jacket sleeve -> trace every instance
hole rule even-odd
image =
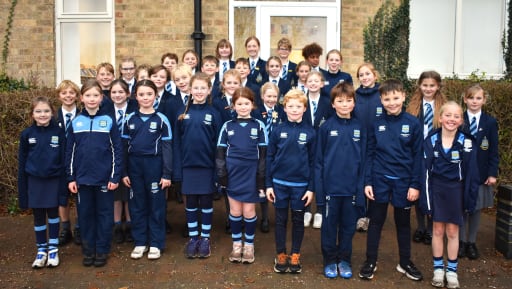
[[[420,203],[419,203],[421,211],[425,214],[430,215],[432,214],[432,196],[430,188],[430,180],[429,178],[431,171],[433,156],[433,146],[431,138],[427,137],[423,143],[424,153],[424,158],[422,162],[423,166],[423,172],[424,176],[423,178],[424,182],[422,185],[420,196]]]
[[[74,160],[75,147],[76,145],[75,140],[75,136],[73,130],[73,125],[70,125],[69,130],[71,130],[67,133],[66,148],[66,154],[65,163],[66,169],[65,167],[67,181],[68,183],[74,181],[75,181]]]
[[[422,184],[421,183],[423,169],[422,165],[423,153],[423,146],[424,140],[422,131],[419,124],[416,127],[413,148],[413,156],[414,160],[413,165],[413,169],[410,187],[421,191]]]
[[[24,131],[22,132],[19,143],[18,158],[18,202],[21,209],[28,209],[28,196],[27,175],[25,169],[28,153],[28,145],[26,136]]]
[[[265,187],[268,188],[273,188],[272,163],[274,162],[274,158],[277,150],[277,139],[273,136],[276,135],[276,129],[274,129],[269,135],[269,139],[268,146],[266,154],[266,162],[265,183]]]
[[[364,163],[367,157],[367,152],[366,147],[367,149],[368,135],[368,131],[363,128],[361,130],[361,157],[360,155],[361,163],[360,165],[357,186],[357,190],[355,196],[355,202],[357,207],[366,208],[366,197],[364,193],[364,185],[365,180],[364,176],[365,172],[365,165]]]
[[[308,163],[310,174],[308,182],[308,188],[306,188],[310,191],[315,192],[315,159],[317,140],[316,133],[312,136],[311,142],[308,143]]]
[[[267,147],[266,145],[264,146],[258,146],[259,154],[258,166],[256,178],[257,188],[259,190],[264,190],[265,188],[265,177],[266,157]]]
[[[181,159],[182,145],[181,132],[182,120],[176,120],[176,122],[174,128],[174,132],[172,145],[173,161],[173,181],[182,181],[182,157]]]
[[[464,211],[470,213],[471,213],[475,210],[478,194],[480,182],[480,176],[478,168],[477,155],[478,148],[474,146],[472,150],[464,152],[464,172],[465,170],[464,179]],[[472,143],[475,144],[475,142]]]
[[[162,178],[164,179],[171,180],[172,173],[173,169],[172,165],[173,163],[173,156],[172,141],[170,140],[163,140],[162,143]]]
[[[65,166],[66,142],[67,142],[65,133],[64,131],[59,129],[60,135],[59,133],[60,151],[60,159],[62,167],[60,179],[59,192],[59,197],[58,203],[59,201],[59,206],[67,206],[69,197],[69,192],[67,184],[65,170]]]
[[[364,186],[372,186],[373,184],[373,164],[375,156],[376,144],[376,139],[373,124],[368,131],[367,134],[367,147],[364,168],[365,175],[364,176]]]
[[[491,118],[489,126],[489,138],[488,161],[488,168],[487,177],[491,176],[496,177],[498,176],[499,155],[498,148],[498,125],[496,119]]]
[[[113,153],[113,166],[111,176],[109,181],[113,183],[119,183],[122,174],[123,166],[123,148],[122,144],[119,130],[117,126],[113,120],[113,124],[111,128],[110,133],[111,142]],[[115,118],[112,119],[115,120]]]
[[[315,178],[314,186],[315,198],[317,206],[325,206],[325,195],[323,187],[324,160],[324,141],[323,136],[324,134],[323,125],[318,131],[316,147],[314,172]]]

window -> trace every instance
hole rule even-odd
[[[102,62],[108,62],[113,63],[115,56],[114,38],[115,34],[113,6],[113,1],[105,0],[58,0],[56,3],[56,61],[57,75],[56,80],[58,84],[65,79],[69,79],[80,85],[89,78],[95,78],[95,66]]]
[[[501,41],[506,21],[506,0],[488,0],[484,1],[476,0],[412,0],[410,7],[410,16],[411,20],[410,31],[410,46],[408,75],[413,78],[417,78],[422,71],[429,70],[436,70],[444,76],[450,76],[457,75],[461,77],[467,76],[473,72],[484,73],[489,77],[502,77],[504,69],[503,53],[501,45]]]

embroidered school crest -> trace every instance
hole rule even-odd
[[[307,134],[305,133],[300,133],[298,139],[298,143],[301,144],[301,145],[306,143],[307,138]]]
[[[410,134],[410,129],[409,125],[402,125],[401,134],[401,136],[406,137],[408,137]]]
[[[467,139],[464,139],[463,148],[464,151],[467,152],[471,152],[472,148],[472,141],[473,140],[465,138]]]
[[[58,147],[59,145],[59,137],[57,136],[52,136],[50,142],[50,146],[53,147]]]
[[[489,143],[487,138],[486,137],[485,135],[481,143],[480,148],[485,151],[488,150],[489,146]]]
[[[153,194],[158,193],[159,189],[158,184],[157,182],[152,182],[151,185],[151,191]]]
[[[255,128],[251,128],[250,135],[251,138],[254,139],[258,138],[258,130]]]
[[[99,127],[103,128],[107,127],[107,121],[105,120],[100,120],[99,123]]]
[[[378,118],[381,114],[382,116],[382,107],[376,107],[376,115]]]
[[[151,122],[150,125],[150,129],[155,130],[157,127],[157,123],[155,122]]]
[[[359,141],[360,139],[360,130],[356,129],[354,129],[353,134],[353,141]]]
[[[453,150],[451,154],[451,162],[452,162],[456,163],[460,161],[460,156],[459,151],[455,150]]]
[[[205,116],[204,120],[210,122],[212,121],[212,115],[210,114],[205,114]]]

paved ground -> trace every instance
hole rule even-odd
[[[62,247],[60,253],[61,265],[53,269],[32,270],[31,265],[36,252],[32,216],[0,217],[0,288],[99,288],[103,289],[114,288],[234,288],[291,288],[295,289],[302,288],[434,288],[430,286],[431,270],[431,254],[430,247],[422,244],[413,244],[413,260],[427,278],[419,282],[411,281],[396,271],[397,249],[391,215],[386,223],[382,240],[377,273],[372,281],[364,281],[356,277],[349,280],[336,279],[328,280],[322,275],[322,261],[319,240],[319,230],[307,228],[302,253],[303,274],[294,275],[289,274],[281,275],[273,272],[274,247],[273,227],[268,234],[257,232],[256,239],[256,261],[253,265],[232,264],[227,259],[231,246],[230,236],[224,233],[224,215],[223,202],[219,201],[215,202],[214,224],[212,236],[212,257],[202,260],[197,259],[191,260],[184,258],[183,249],[186,239],[182,237],[184,214],[182,205],[169,201],[169,218],[174,228],[173,232],[167,236],[167,249],[159,260],[150,261],[145,258],[138,260],[130,260],[129,255],[133,246],[127,243],[114,246],[107,265],[103,268],[85,267],[81,265],[82,257],[78,246],[71,244]],[[482,218],[481,230],[477,244],[481,252],[481,259],[473,261],[463,259],[459,264],[459,277],[462,288],[512,288],[512,260],[507,260],[494,250],[494,216],[485,214]],[[356,273],[364,260],[366,235],[358,232],[354,239],[353,265]]]

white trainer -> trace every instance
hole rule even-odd
[[[155,247],[150,247],[147,257],[150,260],[155,260],[160,258],[161,257],[161,253],[159,248]]]
[[[305,212],[304,217],[304,227],[309,227],[311,222],[312,216],[313,215],[309,212]]]
[[[447,282],[446,287],[449,288],[460,288],[459,282],[457,273],[452,271],[447,271],[446,274],[446,280]]]
[[[47,253],[42,251],[38,251],[35,259],[32,265],[32,268],[36,269],[45,267],[47,258]]]
[[[138,259],[142,258],[143,254],[148,251],[148,248],[145,246],[135,246],[135,247],[131,253],[130,257],[133,259]]]
[[[319,213],[315,213],[313,220],[313,228],[318,229],[320,229],[322,225],[322,215]]]
[[[366,232],[368,230],[369,222],[370,221],[369,218],[365,217],[358,219],[356,225],[356,230],[360,232]]]
[[[48,255],[47,263],[46,266],[51,268],[52,267],[57,267],[59,264],[58,248],[53,249],[49,250]]]
[[[431,284],[432,286],[441,288],[444,287],[445,271],[442,269],[435,269],[433,273],[433,276]]]

